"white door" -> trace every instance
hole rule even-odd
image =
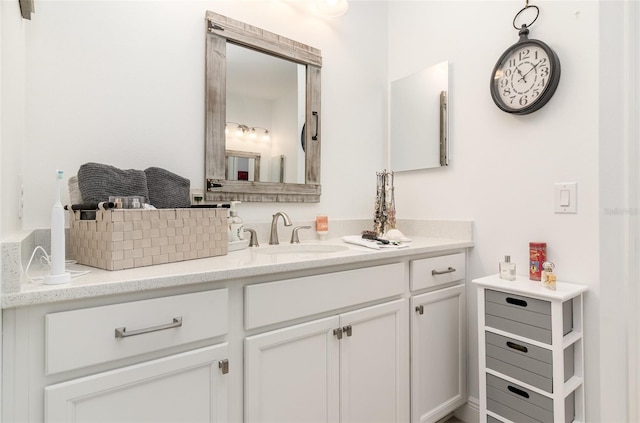
[[[219,365],[227,356],[227,344],[221,344],[171,356],[49,386],[45,388],[45,422],[75,422],[82,423],[107,422],[111,423],[124,422],[130,423],[145,422],[227,422],[227,404],[228,378],[222,371]]]
[[[299,423],[318,422],[338,422],[339,379],[339,342],[333,331],[339,327],[339,318],[335,316],[246,338],[245,343],[245,422]]]
[[[411,349],[412,423],[435,422],[465,403],[466,379],[466,355],[465,351],[466,339],[464,284],[411,297]]]
[[[409,411],[409,352],[407,304],[406,300],[399,300],[340,315],[340,321],[343,331],[340,349],[341,355],[340,396],[341,422],[346,423],[364,422],[369,423],[379,422],[386,423],[408,421]]]

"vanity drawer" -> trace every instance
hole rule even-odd
[[[76,310],[48,314],[45,319],[46,341],[46,373],[52,374],[120,359],[223,335],[228,332],[228,289],[215,290]]]
[[[502,330],[545,343],[550,344],[552,340],[551,327],[551,302],[487,289],[485,293],[485,322],[487,326]],[[568,301],[563,304],[563,334],[569,333],[572,328],[572,302]]]
[[[379,266],[324,274],[245,286],[245,329],[251,329],[313,315],[355,305],[402,295],[405,289],[404,266],[401,262]]]
[[[525,423],[553,422],[553,399],[539,394],[533,391],[516,384],[507,381],[491,374],[486,374],[487,404],[487,410],[492,412],[514,422]],[[565,398],[565,423],[573,421],[575,414],[575,403],[574,401],[575,391]]]
[[[428,258],[417,260],[412,260],[410,263],[411,287],[412,291],[428,288],[465,279],[465,257],[464,253],[458,253],[449,255]]]

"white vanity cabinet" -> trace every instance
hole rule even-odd
[[[227,344],[203,348],[106,372],[52,385],[45,388],[45,422],[74,422],[81,423],[104,422],[212,422],[227,423],[227,379],[220,369],[227,358]]]
[[[465,402],[465,344],[464,291],[466,242],[436,247],[430,243],[388,253],[379,251],[329,259],[326,266],[305,267],[304,262],[222,270],[212,272],[213,280],[201,280],[203,270],[176,275],[137,292],[127,281],[119,283],[130,291],[48,300],[39,296],[39,304],[24,303],[3,309],[2,328],[2,422],[48,423],[59,422],[96,423],[183,422],[278,422],[375,423],[436,422]],[[223,262],[216,258],[188,264],[194,266]],[[252,261],[254,251],[236,253]],[[69,287],[70,293],[86,288],[81,285]],[[178,264],[168,264],[164,269],[180,270]],[[133,287],[145,283],[132,277]],[[55,296],[55,289],[42,291]],[[123,271],[122,278],[135,272]],[[260,254],[255,260],[267,259]]]
[[[409,361],[407,299],[398,299],[325,317],[248,337],[245,342],[245,422],[252,422],[404,422],[408,420]],[[247,323],[256,324],[264,318],[271,323],[271,313],[260,313],[261,306],[271,302],[281,316],[298,317],[298,310],[308,309],[329,311],[335,308],[358,304],[391,296],[401,296],[404,291],[404,264],[393,264],[337,273],[299,280],[281,281],[265,285],[248,286],[246,296],[255,309],[247,308]],[[306,287],[289,292],[287,304],[278,305],[278,291],[291,288],[291,284]],[[331,287],[335,283],[343,289],[332,292]]]
[[[466,323],[465,282],[465,256],[463,252],[444,256],[414,260],[410,262],[411,288],[414,294],[411,299],[411,422],[416,423],[436,422],[455,410],[466,402]],[[432,289],[425,293],[416,293],[428,289]]]
[[[3,391],[3,416],[6,421],[52,422],[173,422],[177,421],[228,422],[228,344],[223,340],[228,331],[228,289],[206,291],[83,308],[56,310],[40,307],[20,309],[17,314],[5,313],[4,330],[22,335],[11,349],[4,348],[4,364],[12,366],[8,376],[5,370],[5,383],[10,379],[13,389]]]
[[[399,300],[262,334],[247,338],[245,346],[245,422],[302,422],[404,422],[405,414],[401,406],[404,402],[401,396],[406,390],[407,380],[405,368],[407,364],[406,300]]]

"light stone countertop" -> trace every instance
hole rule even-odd
[[[473,247],[472,240],[429,237],[414,237],[408,248],[386,248],[377,250],[344,243],[339,237],[325,241],[312,241],[304,242],[300,246],[320,244],[349,246],[342,251],[317,253],[309,252],[266,254],[273,246],[261,246],[230,252],[227,255],[117,271],[110,271],[84,266],[74,265],[72,270],[91,270],[88,274],[61,285],[45,285],[41,282],[22,282],[18,292],[6,293],[2,295],[2,309],[118,294],[257,276],[272,275],[281,273],[369,262],[388,259],[403,258],[417,255]],[[290,244],[281,244],[285,249]]]

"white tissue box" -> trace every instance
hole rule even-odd
[[[227,209],[210,208],[194,208],[192,209],[170,209],[148,210],[120,209],[96,210],[96,220],[81,220],[81,211],[73,212],[70,229],[71,241],[71,255],[78,263],[108,270],[118,270],[215,256],[226,255],[228,251],[228,234]]]

